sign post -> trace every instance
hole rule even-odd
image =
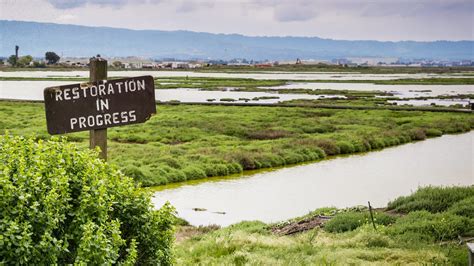
[[[107,160],[107,128],[131,124],[142,123],[148,120],[156,111],[154,80],[152,76],[144,76],[119,79],[107,80],[107,61],[99,57],[90,60],[90,83],[73,84],[55,87],[49,87],[44,90],[44,98],[48,133],[54,135],[82,131],[90,131],[90,148],[92,149],[98,146],[101,148],[100,158]]]
[[[102,129],[91,129],[89,139],[90,137],[90,148],[93,149],[98,146],[100,147],[100,152],[99,157],[105,161],[107,160],[107,127]],[[90,81],[91,83],[107,79],[107,61],[99,57],[95,57],[90,59]]]

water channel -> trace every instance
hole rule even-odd
[[[175,184],[168,187],[158,187],[153,199],[155,206],[160,208],[167,200],[176,207],[179,215],[194,225],[218,224],[224,226],[245,220],[260,220],[266,222],[275,222],[303,215],[312,210],[326,206],[347,207],[358,205],[366,205],[369,200],[375,207],[382,207],[398,196],[409,194],[421,186],[474,185],[474,131],[458,135],[446,135],[441,137],[364,154],[338,158],[302,165],[290,167],[243,176],[239,178],[209,179],[202,182]],[[206,211],[194,211],[193,208],[202,208]]]

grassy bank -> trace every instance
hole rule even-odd
[[[155,78],[157,89],[190,88],[197,88],[209,90],[220,90],[229,87],[249,91],[264,91],[259,87],[266,87],[281,86],[290,83],[359,83],[385,85],[470,85],[474,84],[474,78],[471,76],[460,75],[455,77],[409,78],[386,80],[379,80],[371,79],[363,80],[359,79],[351,80],[324,79],[306,80],[278,79],[262,79],[238,78],[198,77],[190,77],[186,76],[180,77],[163,77]],[[71,81],[86,82],[89,78],[79,77],[10,77],[0,77],[0,81]],[[119,76],[115,76],[111,78],[122,78]],[[232,73],[239,73],[237,72],[229,72]],[[371,89],[367,88],[368,92]]]
[[[219,106],[192,106],[188,105],[160,106],[156,107],[159,112],[146,123],[108,129],[109,151],[109,160],[120,167],[125,173],[146,186],[156,185],[215,176],[221,176],[238,173],[247,170],[266,168],[320,160],[332,156],[371,151],[437,136],[444,134],[465,132],[474,128],[474,117],[467,113],[438,113],[415,111],[363,110],[335,110],[310,108],[259,107]],[[43,103],[9,102],[2,101],[0,105],[0,131],[8,130],[13,135],[35,135],[39,138],[49,138],[46,129]],[[88,132],[67,134],[68,139],[84,146],[88,146]]]
[[[267,224],[257,221],[243,222],[221,229],[214,226],[196,228],[185,226],[178,229],[178,241],[176,246],[177,262],[181,265],[245,265],[368,265],[405,265],[409,264],[420,265],[467,265],[467,250],[464,244],[459,244],[459,237],[463,239],[474,236],[474,186],[468,187],[424,188],[407,197],[400,197],[389,204],[387,209],[375,211],[376,231],[372,226],[367,209],[359,207],[341,210],[330,208],[319,209],[305,216],[276,224]],[[309,226],[298,232],[290,234],[282,234],[282,228],[306,224],[321,217],[329,217],[328,221],[314,226]]]

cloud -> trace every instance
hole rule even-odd
[[[214,6],[214,2],[208,1],[197,1],[187,0],[181,2],[176,9],[176,12],[181,13],[190,13],[197,10],[201,8],[213,8]]]
[[[316,8],[314,6],[310,5],[295,6],[290,4],[291,5],[281,5],[276,7],[274,11],[274,18],[278,21],[282,22],[305,21],[313,19],[317,16]]]
[[[361,18],[368,17],[384,17],[389,16],[418,18],[421,17],[440,16],[454,14],[464,14],[471,13],[471,18],[474,7],[474,1],[470,0],[439,0],[435,1],[429,0],[400,0],[396,1],[390,0],[380,0],[376,1],[370,0],[333,0],[329,1],[321,0],[250,0],[246,6],[247,8],[270,9],[273,11],[274,19],[280,22],[305,21],[315,18],[319,15],[334,14],[344,14],[345,17]]]
[[[56,19],[58,21],[63,22],[67,22],[77,19],[77,16],[76,15],[68,14],[63,14],[59,15]]]
[[[273,17],[276,21],[281,22],[307,21],[315,18],[318,14],[318,1],[306,0],[253,0],[243,5],[245,8],[258,10],[263,9],[271,9],[273,13]]]

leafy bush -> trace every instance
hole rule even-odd
[[[367,223],[371,223],[370,218],[370,214],[367,212],[354,212],[343,212],[338,214],[324,225],[324,229],[329,232],[342,232],[351,231]],[[375,212],[374,215],[374,223],[382,225],[388,225],[394,223],[396,220],[396,218],[383,213],[379,213]]]
[[[471,196],[453,204],[448,210],[449,213],[455,214],[460,216],[464,216],[470,218],[474,218],[474,196]]]
[[[174,210],[168,204],[157,211],[153,211],[149,195],[137,189],[133,181],[97,158],[97,152],[80,150],[74,145],[63,140],[41,141],[36,142],[33,138],[14,137],[6,135],[0,138],[0,264],[30,264],[34,265],[55,264],[113,264],[118,263],[129,264],[170,264],[172,260],[171,246],[173,237]]]
[[[422,140],[426,139],[427,136],[426,135],[425,130],[420,128],[416,128],[409,131],[410,136],[412,140]]]
[[[333,140],[326,139],[316,140],[316,145],[324,151],[326,155],[336,155],[340,153],[340,149],[339,148]]]
[[[429,137],[437,137],[442,135],[443,133],[442,131],[437,129],[431,128],[425,130],[426,132],[426,136]]]
[[[354,153],[355,151],[354,147],[350,142],[344,141],[339,141],[337,144],[337,145],[339,148],[341,154],[347,154]]]
[[[345,213],[342,213],[337,215],[326,223],[324,226],[324,229],[329,232],[342,232],[351,231],[357,228],[365,223],[365,216],[363,213],[359,212],[349,212]]]
[[[401,236],[409,241],[418,240],[442,241],[457,238],[458,235],[461,235],[468,230],[470,224],[467,218],[446,213],[439,213],[433,214],[427,211],[414,211],[399,219],[390,227],[388,229],[389,234]]]
[[[206,172],[198,167],[194,166],[189,166],[185,168],[184,167],[183,171],[186,176],[186,179],[189,180],[204,178],[206,177]]]
[[[474,195],[474,186],[469,186],[467,187],[428,187],[420,188],[414,193],[408,196],[402,196],[389,203],[387,208],[406,213],[411,211],[424,210],[434,213],[445,211],[455,203],[473,195]]]

